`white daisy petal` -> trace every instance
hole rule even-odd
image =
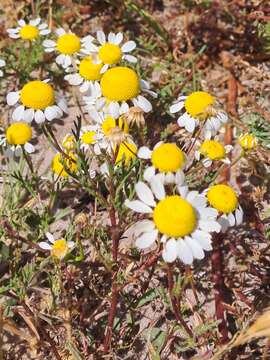
[[[125,202],[125,206],[131,209],[136,212],[143,213],[151,213],[154,211],[151,208],[142,202],[138,200],[135,200],[131,201],[127,199]]]
[[[152,154],[152,152],[148,147],[144,146],[142,147],[140,147],[138,151],[137,156],[142,159],[150,159]]]
[[[34,146],[32,144],[27,142],[26,144],[25,142],[24,148],[27,153],[33,153],[35,150]]]
[[[204,257],[204,252],[202,248],[198,242],[194,241],[191,237],[187,236],[186,236],[184,240],[186,244],[190,249],[194,258],[199,259],[203,259]]]
[[[170,106],[170,113],[176,113],[180,111],[184,106],[184,102],[180,102],[176,103]]]
[[[226,232],[229,227],[229,223],[228,219],[226,215],[222,215],[222,216],[217,219],[219,220],[217,220],[221,227],[221,230],[223,233]]]
[[[66,32],[63,28],[59,28],[57,29],[56,29],[55,33],[56,31],[56,33],[59,37],[67,33]]]
[[[44,111],[38,110],[35,113],[34,118],[37,124],[40,124],[44,122],[45,120],[45,116],[43,112]]]
[[[52,248],[53,247],[49,244],[45,242],[39,242],[38,244],[40,248],[44,249],[45,250],[51,250]]]
[[[25,109],[23,116],[23,120],[28,123],[31,123],[34,118],[35,111],[33,110],[35,109],[27,109],[26,111]]]
[[[221,227],[219,223],[215,221],[207,220],[199,220],[199,226],[202,230],[210,232],[219,232],[221,229]]]
[[[36,27],[40,22],[41,20],[41,18],[37,18],[33,20],[31,20],[30,19],[29,24]]]
[[[15,105],[18,101],[20,98],[20,93],[18,92],[11,92],[7,94],[7,104],[11,106]]]
[[[150,182],[151,178],[155,175],[155,168],[152,166],[149,167],[145,169],[147,170],[144,171],[143,178],[148,182]]]
[[[65,75],[64,79],[68,81],[70,85],[74,85],[75,86],[79,85],[83,82],[83,78],[78,74],[67,74],[69,75]]]
[[[124,43],[122,47],[121,48],[122,52],[129,52],[135,49],[136,47],[136,43],[133,41],[129,41],[125,43]]]
[[[116,35],[114,33],[110,32],[108,35],[108,42],[114,44],[115,39]]]
[[[139,221],[130,227],[129,230],[132,233],[137,237],[143,233],[148,232],[152,232],[150,231],[154,230],[155,226],[154,222],[150,220],[141,220],[143,221]]]
[[[24,116],[24,111],[25,109],[23,105],[21,105],[17,107],[14,111],[12,115],[12,119],[16,121],[22,121]]]
[[[46,232],[46,234],[45,234],[47,238],[49,241],[50,242],[53,244],[55,243],[55,241],[54,237],[50,232]]]
[[[152,192],[148,186],[144,183],[140,181],[135,185],[135,190],[139,199],[146,204],[153,207],[157,204],[156,203],[154,200],[154,197]]]
[[[119,33],[117,33],[115,37],[114,42],[115,45],[119,45],[123,40],[123,35],[120,31]]]
[[[26,25],[26,22],[22,19],[21,18],[18,22],[18,24],[22,27]]]
[[[137,238],[136,242],[136,246],[141,249],[144,249],[150,247],[155,241],[158,235],[158,230],[154,230],[154,231],[144,233],[144,234]]]
[[[184,264],[191,265],[193,261],[193,257],[191,249],[190,249],[184,241],[183,239],[179,239],[177,242],[177,253],[178,257]]]
[[[197,230],[195,230],[192,234],[192,239],[195,241],[199,242],[199,244],[204,250],[208,251],[212,250],[211,237],[212,236],[208,233],[203,231]]]
[[[118,103],[116,102],[111,102],[109,105],[109,112],[112,117],[116,119],[119,117],[120,113],[120,107]]]
[[[164,199],[166,195],[164,186],[160,180],[160,177],[159,177],[155,175],[150,179],[150,185],[153,192],[155,196],[158,200],[160,200]]]
[[[43,29],[45,30],[40,30],[40,34],[44,36],[50,34],[51,32],[51,30],[49,29]]]
[[[97,39],[102,46],[106,41],[106,38],[104,32],[102,31],[97,31]]]
[[[231,213],[229,213],[227,217],[229,222],[230,226],[234,226],[235,224],[235,218],[233,214]]]
[[[50,106],[46,108],[44,112],[45,114],[46,119],[49,121],[51,121],[57,117],[57,113],[54,107],[55,106]]]
[[[178,248],[177,243],[175,239],[172,238],[168,240],[165,245],[162,254],[162,256],[165,262],[167,262],[171,263],[175,261],[177,257]]]
[[[145,113],[146,111],[146,113],[151,111],[152,109],[152,105],[144,96],[140,95],[137,97],[138,105]]]
[[[43,46],[49,48],[54,48],[56,46],[56,42],[52,40],[44,40],[43,42]]]
[[[104,73],[108,70],[109,66],[108,64],[104,64],[100,71],[101,75],[102,74]]]
[[[123,56],[123,60],[124,59],[132,63],[137,63],[137,59],[136,57],[132,55],[127,54]]]
[[[243,212],[241,208],[237,209],[236,208],[235,214],[236,220],[236,224],[238,225],[242,224],[243,220]]]

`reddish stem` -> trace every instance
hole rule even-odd
[[[225,284],[224,286],[223,267],[223,257],[221,247],[221,241],[223,241],[223,234],[213,234],[213,249],[211,257],[212,269],[212,276],[214,287],[214,294],[216,313],[216,317],[219,322],[218,328],[221,336],[221,342],[224,343],[228,341],[228,331],[226,322],[225,317],[225,310],[223,305],[224,301],[224,290]]]
[[[111,304],[109,312],[107,328],[106,329],[106,333],[104,341],[104,351],[106,354],[109,350],[111,345],[111,341],[113,328],[114,319],[116,314],[117,305],[119,293],[119,291],[116,284],[113,284],[112,291]]]
[[[175,317],[177,320],[183,327],[186,331],[188,335],[192,338],[193,338],[193,334],[189,327],[188,326],[185,321],[182,317],[179,310],[179,305],[178,300],[175,296],[173,292],[174,288],[174,283],[173,274],[172,270],[171,265],[168,265],[167,271],[168,281],[168,288],[171,302],[173,310]]]

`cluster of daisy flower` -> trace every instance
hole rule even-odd
[[[151,112],[152,105],[148,98],[158,96],[151,89],[150,84],[139,76],[132,66],[138,60],[132,53],[136,48],[136,43],[131,40],[125,42],[122,32],[105,34],[99,30],[95,36],[89,35],[82,38],[72,32],[59,28],[52,34],[47,25],[38,18],[27,23],[23,20],[19,20],[17,28],[7,30],[11,38],[35,43],[40,37],[49,37],[43,41],[44,52],[56,54],[55,62],[64,70],[64,79],[72,86],[78,87],[88,122],[80,128],[79,143],[73,134],[66,134],[61,143],[61,152],[57,152],[52,161],[52,170],[57,176],[66,178],[77,171],[77,148],[89,158],[96,158],[105,153],[112,157],[115,165],[121,164],[126,167],[135,158],[141,159],[144,169],[142,179],[135,184],[136,199],[127,199],[124,205],[135,213],[144,214],[144,218],[133,224],[129,230],[135,238],[137,248],[144,249],[162,246],[164,260],[169,263],[179,259],[186,264],[191,264],[194,259],[203,259],[205,251],[212,250],[211,239],[213,232],[227,231],[228,227],[241,224],[243,215],[237,194],[229,184],[215,184],[202,191],[189,190],[186,179],[186,169],[193,163],[201,162],[204,167],[217,169],[221,163],[230,164],[231,145],[224,146],[219,139],[219,131],[228,120],[227,114],[220,109],[214,97],[203,91],[196,91],[187,96],[181,96],[169,107],[172,114],[179,113],[177,124],[191,134],[193,147],[193,159],[190,152],[186,154],[176,143],[158,142],[152,147],[138,146],[132,136],[132,129],[141,130],[145,123],[145,114]],[[67,102],[62,94],[56,92],[50,79],[35,79],[24,84],[21,89],[7,93],[7,104],[15,108],[11,117],[13,122],[0,138],[0,143],[7,151],[19,156],[21,152],[34,153],[34,148],[31,143],[33,123],[46,125],[68,113]],[[64,239],[55,240],[51,234],[47,233],[48,242],[41,242],[39,246],[61,260],[75,244]],[[239,142],[244,152],[252,150],[256,145],[256,140],[249,133],[240,137]],[[103,176],[108,176],[108,165],[103,162],[100,169]],[[5,62],[0,59],[0,67],[5,67]],[[95,177],[95,171],[91,168],[90,176]]]

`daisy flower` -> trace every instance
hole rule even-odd
[[[102,75],[101,75],[100,71],[102,67],[102,64],[96,62],[94,58],[92,56],[88,56],[79,61],[77,61],[78,69],[73,71],[68,69],[66,70],[72,71],[72,74],[67,74],[64,78],[68,81],[70,85],[77,86],[81,85],[80,86],[80,90],[82,93],[87,91],[90,89],[90,85],[94,85],[96,81],[100,80]]]
[[[173,262],[178,258],[185,264],[192,264],[194,259],[204,259],[204,250],[208,251],[212,249],[211,240],[211,232],[219,232],[221,227],[217,220],[218,211],[208,206],[206,197],[196,191],[188,191],[187,186],[177,186],[178,194],[167,194],[164,186],[162,182],[157,180],[158,174],[149,181],[149,185],[144,182],[139,182],[135,185],[135,189],[138,200],[126,200],[125,205],[137,213],[148,214],[150,219],[141,220],[133,225],[132,232],[136,239],[136,246],[141,249],[145,249],[151,247],[157,240],[163,243],[163,259],[167,262]]]
[[[48,232],[47,231],[46,236],[48,240],[47,242],[44,241],[37,244],[43,249],[46,250],[50,250],[51,254],[51,256],[58,258],[59,260],[63,260],[68,253],[69,252],[74,248],[75,244],[73,241],[67,241],[63,238],[58,239],[56,240],[52,234]]]
[[[257,139],[251,134],[246,133],[239,136],[238,141],[240,145],[244,151],[250,151],[255,149],[258,143]]]
[[[57,41],[50,40],[46,40],[42,43],[45,49],[45,52],[51,52],[55,51],[60,54],[56,57],[56,63],[64,68],[68,68],[72,63],[73,58],[75,58],[79,55],[89,55],[89,51],[87,50],[87,46],[92,42],[94,38],[89,35],[81,39],[78,36],[71,32],[67,32],[62,28],[60,28],[55,31],[57,37]]]
[[[34,146],[29,142],[32,138],[32,131],[31,127],[27,124],[23,122],[12,123],[6,130],[6,135],[2,135],[0,138],[0,145],[2,145],[6,148],[8,152],[11,152],[15,154],[15,156],[19,156],[22,152],[22,148],[28,153],[33,153],[35,150]]]
[[[132,55],[127,54],[132,51],[136,48],[136,43],[133,41],[128,41],[121,45],[123,38],[123,34],[120,32],[116,34],[111,32],[109,34],[107,39],[103,31],[97,31],[97,39],[101,46],[96,46],[92,44],[90,50],[95,52],[98,56],[100,60],[104,65],[101,68],[100,72],[105,73],[108,69],[110,65],[115,65],[122,60],[126,60],[132,63],[137,63],[137,58]]]
[[[175,183],[182,184],[184,180],[184,175],[182,169],[185,164],[185,155],[182,151],[176,144],[172,143],[168,143],[158,142],[152,150],[145,146],[141,147],[138,152],[138,157],[142,159],[147,159],[151,160],[152,165],[146,168],[143,175],[145,180],[148,181],[159,172],[164,175],[163,178],[164,183]]]
[[[219,141],[215,140],[207,139],[201,145],[200,143],[199,149],[195,151],[195,159],[199,161],[200,161],[201,156],[203,157],[202,162],[202,163],[206,168],[211,166],[213,162],[220,161],[226,164],[230,164],[230,160],[227,156],[227,154],[231,152],[233,148],[233,146],[231,145],[227,145],[223,146]]]
[[[135,106],[141,108],[144,112],[148,112],[152,110],[152,105],[145,97],[140,94],[144,91],[154,96],[156,94],[149,90],[149,85],[146,81],[140,80],[136,72],[132,69],[127,67],[117,66],[106,71],[103,75],[99,85],[98,83],[94,86],[90,87],[90,96],[84,97],[87,109],[90,114],[95,109],[104,111],[117,119],[122,114],[126,113],[129,109],[129,103],[131,102]]]
[[[230,226],[239,225],[243,222],[243,211],[240,205],[239,205],[237,196],[234,190],[229,185],[221,184],[211,186],[207,191],[206,189],[207,198],[210,205],[218,211],[221,216],[217,219],[222,227],[222,231],[225,232]]]
[[[41,23],[41,18],[36,18],[38,19],[30,20],[28,24],[23,20],[22,19],[18,21],[18,27],[14,28],[7,29],[10,38],[16,39],[20,38],[24,40],[33,41],[37,39],[40,35],[44,36],[50,33],[50,29],[49,31],[48,26],[46,23]]]
[[[203,124],[203,128],[204,132],[211,132],[212,135],[216,134],[220,127],[227,122],[228,118],[226,113],[222,111],[214,109],[215,99],[211,95],[206,92],[202,91],[192,92],[189,96],[180,96],[174,104],[170,108],[170,113],[176,113],[182,111],[182,113],[177,121],[179,126],[185,128],[188,132],[193,133],[196,127]]]
[[[76,161],[77,159],[73,152],[67,152],[68,157],[64,157],[59,151],[54,157],[51,164],[51,168],[52,170],[57,176],[65,178],[69,177],[69,173],[65,170],[67,170],[71,173],[76,173],[77,171],[77,165]]]
[[[0,68],[5,66],[6,64],[5,60],[1,59],[0,60]],[[3,76],[4,73],[2,72],[4,71],[0,69],[0,77],[4,77]]]
[[[7,101],[8,105],[13,106],[19,102],[20,104],[13,112],[12,119],[16,121],[24,121],[29,123],[33,120],[39,124],[45,122],[45,120],[51,121],[54,119],[59,118],[63,116],[63,112],[68,113],[67,105],[65,100],[63,96],[56,96],[53,87],[45,81],[34,80],[36,81],[31,81],[24,85],[22,89],[18,91],[8,93],[7,97]]]

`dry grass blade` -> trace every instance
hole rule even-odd
[[[258,317],[252,325],[242,330],[238,336],[237,335],[228,343],[224,346],[220,348],[220,350],[209,360],[217,360],[221,358],[221,356],[230,351],[234,347],[241,345],[255,339],[263,337],[270,338],[270,309],[267,309],[263,314]]]

